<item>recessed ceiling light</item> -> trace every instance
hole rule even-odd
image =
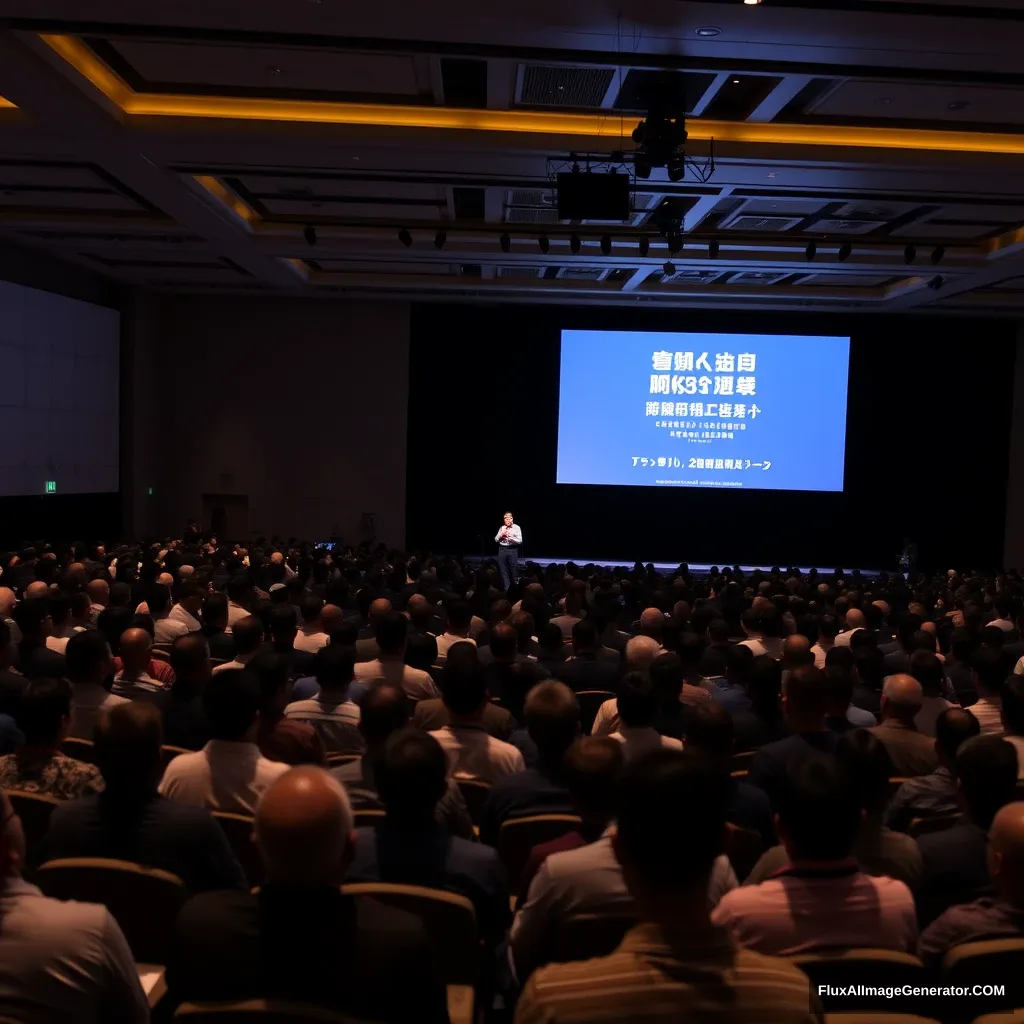
[[[698,37],[707,38],[715,37],[720,35],[722,31],[721,29],[715,26],[703,26],[696,29],[695,33]]]
[[[731,84],[736,85],[741,83],[741,82],[740,78],[736,77],[735,77],[731,79]]]
[[[962,111],[968,108],[970,105],[969,101],[954,101],[947,104],[947,109],[952,112],[958,111]]]
[[[879,97],[876,102],[880,105],[889,105],[893,102],[891,97]]]
[[[267,66],[267,73],[269,74],[277,76],[285,74],[285,69],[275,65]]]
[[[742,0],[743,4],[750,6],[759,5],[763,0]]]
[[[768,179],[776,179],[777,177],[777,173],[775,172],[770,172],[766,175]]]

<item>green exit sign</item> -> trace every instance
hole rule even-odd
[[[154,489],[151,485],[147,489],[147,496],[151,498],[154,494]]]
[[[45,484],[45,489],[47,494],[51,494],[56,493],[57,487],[55,480],[47,480]]]

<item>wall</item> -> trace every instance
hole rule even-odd
[[[402,302],[364,303],[312,299],[185,296],[139,294],[130,315],[133,441],[131,470],[124,484],[130,488],[129,521],[137,534],[176,533],[188,518],[201,518],[203,493],[248,495],[250,532],[323,539],[336,532],[355,542],[367,536],[359,525],[363,512],[376,513],[376,538],[394,544],[404,543],[409,327],[409,307]]]
[[[1017,355],[1014,376],[1013,416],[1011,429],[1008,471],[1005,536],[1003,567],[1024,569],[1024,322],[1017,327]]]

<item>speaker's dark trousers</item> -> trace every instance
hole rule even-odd
[[[517,584],[519,579],[518,570],[518,545],[499,545],[498,561],[499,569],[504,589],[508,590],[511,585]]]

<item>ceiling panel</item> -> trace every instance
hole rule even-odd
[[[1024,124],[1024,88],[998,87],[983,87],[951,84],[849,80],[843,83],[823,97],[813,108],[814,115],[838,118],[883,121],[892,119],[927,122],[949,121],[967,128],[981,124]]]
[[[0,189],[0,208],[16,208],[111,211],[137,211],[141,208],[136,202],[113,191],[103,191],[87,192],[64,188],[36,189],[26,186],[14,188]]]

